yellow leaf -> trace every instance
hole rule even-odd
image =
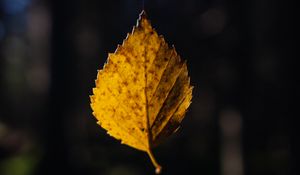
[[[91,107],[99,125],[106,130],[108,134],[117,139],[121,140],[121,143],[128,145],[139,150],[147,152],[158,173],[160,172],[161,167],[154,158],[151,149],[177,130],[191,102],[192,94],[192,88],[188,74],[186,62],[181,60],[174,47],[168,46],[163,37],[158,35],[149,22],[144,11],[140,15],[137,24],[121,45],[119,45],[115,52],[108,55],[107,63],[104,66],[98,73],[96,81],[96,86],[91,97]]]

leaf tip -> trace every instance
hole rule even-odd
[[[141,10],[143,11],[139,14],[140,18],[140,19],[148,17],[147,16],[146,11],[145,10]]]
[[[147,15],[145,11],[146,10],[141,10],[143,11],[139,14],[139,18],[136,25],[137,28],[143,28],[144,25],[145,27],[145,21],[149,21],[147,19]]]

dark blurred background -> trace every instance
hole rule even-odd
[[[193,102],[180,130],[154,151],[155,155],[163,167],[163,174],[248,175],[280,175],[293,174],[293,158],[291,152],[291,138],[289,102],[288,94],[289,78],[287,71],[291,55],[289,51],[291,44],[291,29],[288,3],[284,3],[278,0],[252,0],[244,1],[222,0],[145,0],[69,0],[0,0],[0,175],[46,175],[61,174],[84,175],[129,175],[154,174],[154,169],[147,155],[122,144],[110,137],[96,123],[89,105],[89,96],[92,90],[98,69],[102,68],[109,52],[113,52],[131,30],[144,6],[153,25],[159,34],[163,34],[168,43],[175,45],[179,54],[187,60],[192,83],[195,87]]]

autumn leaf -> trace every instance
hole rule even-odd
[[[156,146],[177,130],[191,102],[192,94],[192,88],[188,74],[186,62],[181,60],[174,47],[169,47],[163,37],[158,35],[149,22],[143,10],[130,35],[129,33],[121,46],[120,44],[115,52],[108,55],[107,63],[104,66],[98,73],[96,81],[96,86],[91,97],[91,107],[99,125],[106,130],[108,134],[117,139],[121,140],[121,144],[125,144],[142,151],[147,152],[153,164],[156,168],[156,172],[160,173],[161,167],[155,159],[152,152],[152,148]]]

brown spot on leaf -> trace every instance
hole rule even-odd
[[[137,100],[141,99],[140,98],[140,96],[138,92],[137,91],[134,95],[134,98]]]
[[[118,86],[118,92],[121,93],[122,93],[122,89],[121,86]]]
[[[154,70],[150,70],[148,71],[150,74],[154,74]]]
[[[128,82],[126,80],[122,83],[124,86],[128,86]]]

